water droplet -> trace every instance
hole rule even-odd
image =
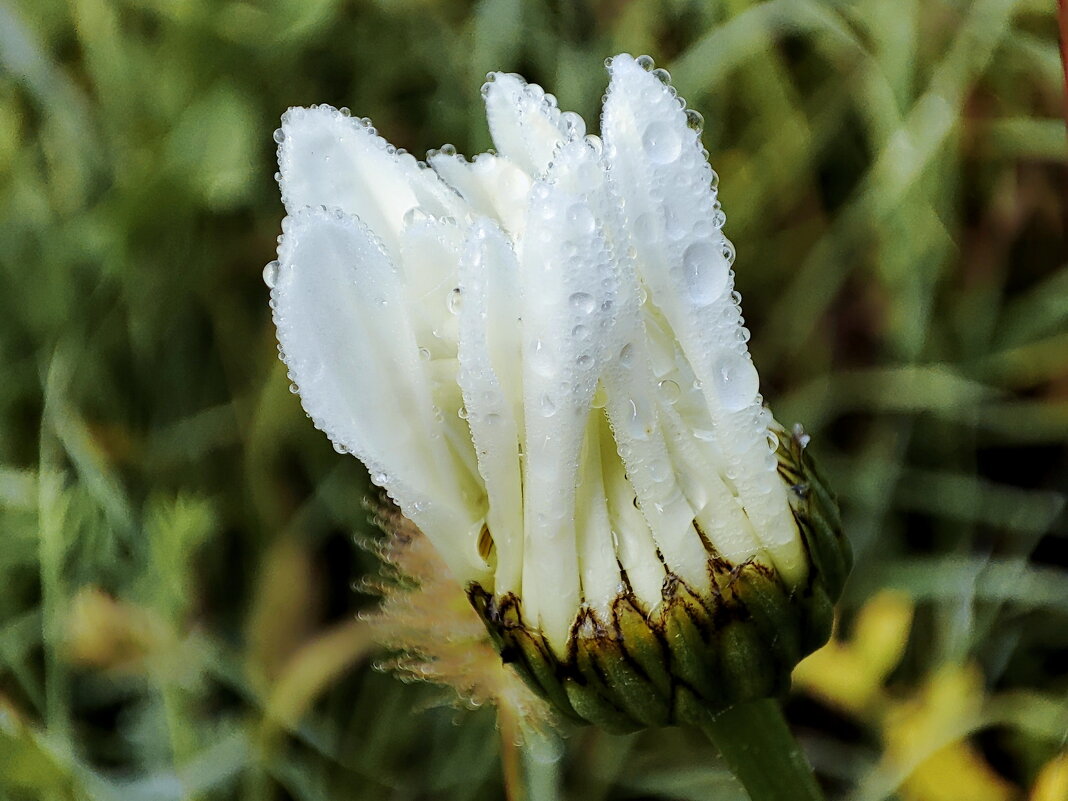
[[[576,360],[576,365],[581,368],[585,368],[589,367],[592,363],[592,357],[588,354],[583,354],[578,356]]]
[[[588,338],[590,333],[587,326],[581,324],[574,326],[571,332],[573,337],[577,340],[584,340]]]
[[[416,206],[407,210],[403,215],[402,222],[406,227],[426,222],[431,217],[424,211]]]
[[[647,422],[646,417],[642,409],[635,399],[629,399],[630,413],[627,420],[627,428],[629,433],[634,439],[643,440],[648,439],[650,433],[650,426]]]
[[[735,249],[732,243],[728,240],[724,239],[722,243],[722,254],[724,258],[729,264],[733,264],[735,257]]]
[[[745,355],[737,353],[727,353],[720,358],[714,373],[717,394],[723,407],[729,411],[739,411],[752,403],[759,388],[759,377],[752,363]]]
[[[672,474],[672,469],[666,460],[659,458],[655,458],[649,462],[648,467],[650,477],[656,482],[662,482],[668,479]]]
[[[276,143],[280,144],[284,142],[286,138],[286,134],[283,129],[279,128],[274,131],[273,135],[273,139]]]
[[[439,151],[442,155],[449,156],[454,156],[457,154],[457,150],[455,146],[451,144],[447,143],[442,145]]]
[[[531,357],[532,370],[537,373],[543,376],[552,376],[555,372],[554,366],[555,360],[546,343],[539,339],[535,344]]]
[[[556,412],[556,405],[552,398],[547,394],[542,397],[540,404],[540,411],[544,417],[552,417]]]
[[[568,209],[567,216],[568,221],[571,222],[579,233],[588,234],[593,232],[595,228],[595,220],[593,215],[589,208],[585,204],[575,203]]]
[[[594,409],[602,409],[605,407],[607,399],[604,387],[599,383],[594,393],[591,403],[591,407]]]
[[[652,75],[658,79],[662,84],[669,84],[671,79],[670,73],[666,69],[660,68],[652,69]]]
[[[420,358],[424,361],[429,361],[431,357],[430,350],[422,346],[419,350],[419,354]]]
[[[299,386],[296,382],[289,384],[289,391],[293,394],[298,394],[300,390]]]
[[[332,443],[334,451],[340,454],[345,455],[350,453],[349,449],[341,442],[336,441]]]
[[[777,451],[779,444],[779,439],[776,433],[772,431],[768,431],[767,435],[767,439],[769,450],[773,453]]]
[[[706,306],[712,303],[721,293],[726,283],[727,269],[712,243],[708,241],[697,241],[688,246],[683,255],[684,275],[691,300],[699,306]]]
[[[582,137],[585,133],[585,123],[582,117],[578,113],[569,111],[561,113],[560,122],[566,132],[572,137],[577,138]]]
[[[687,109],[685,113],[687,125],[691,129],[699,133],[703,130],[704,124],[704,116],[694,109]]]
[[[655,164],[667,164],[677,159],[681,151],[681,139],[671,124],[663,121],[656,121],[649,124],[645,130],[642,139],[643,146],[649,160]]]
[[[265,265],[262,274],[263,280],[266,286],[273,289],[276,285],[280,269],[280,264],[278,260],[273,260]]]
[[[665,401],[669,404],[675,404],[679,399],[681,395],[681,391],[677,382],[671,379],[665,379],[658,382],[658,389]]]
[[[370,477],[373,483],[379,486],[383,486],[390,481],[390,474],[383,472],[373,472]]]
[[[619,356],[619,362],[621,366],[628,368],[633,364],[634,354],[634,348],[632,343],[627,343],[621,350]]]
[[[654,215],[648,211],[639,215],[634,221],[634,235],[640,240],[648,242],[652,241],[655,237],[656,233],[656,219]]]
[[[468,411],[465,406],[461,406],[458,410],[457,415],[460,419],[464,420],[468,419],[469,415]]]
[[[636,64],[644,70],[647,71],[652,71],[655,67],[655,61],[650,55],[640,55],[635,60]]]
[[[587,314],[592,313],[596,305],[595,299],[591,294],[584,292],[576,292],[571,295],[569,299],[570,305],[574,310],[583,314]]]
[[[488,425],[495,425],[500,422],[501,418],[500,414],[491,412],[484,416],[484,422]]]
[[[462,304],[462,294],[460,288],[454,288],[449,293],[447,299],[447,305],[449,312],[455,315],[459,314]]]

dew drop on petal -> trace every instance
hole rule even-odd
[[[657,220],[653,213],[647,212],[643,212],[634,220],[633,229],[635,237],[643,242],[653,242],[657,234]]]
[[[531,357],[531,366],[535,373],[546,377],[551,376],[555,373],[555,367],[554,358],[548,347],[542,340],[538,340],[535,344]]]
[[[273,260],[265,265],[262,274],[263,280],[266,286],[273,289],[276,285],[280,269],[280,264],[278,260]]]
[[[776,452],[779,446],[779,439],[776,433],[770,430],[767,435],[767,440],[769,449],[772,453]]]
[[[679,399],[681,395],[681,391],[677,382],[671,379],[665,379],[658,382],[658,388],[664,400],[669,404],[675,404]]]
[[[712,243],[707,241],[697,241],[688,246],[683,255],[683,265],[686,282],[691,300],[700,307],[710,305],[721,293],[727,280],[727,269]]]
[[[666,164],[675,161],[681,153],[681,138],[674,128],[668,123],[663,121],[654,121],[647,126],[642,138],[642,143],[648,159],[655,164]]]
[[[662,482],[668,479],[672,472],[671,468],[668,462],[661,458],[656,458],[649,462],[648,468],[650,477],[656,482]]]
[[[621,350],[619,356],[619,362],[622,367],[629,368],[633,364],[634,354],[634,348],[631,343],[627,343]]]
[[[586,205],[577,203],[568,208],[567,218],[575,227],[578,232],[586,234],[593,232],[596,224],[592,213]]]
[[[570,305],[574,310],[583,314],[588,314],[592,313],[596,305],[594,297],[590,294],[585,292],[576,292],[571,295],[569,299]]]
[[[724,408],[730,411],[739,411],[753,402],[759,387],[759,378],[751,361],[743,353],[729,352],[723,355],[716,366],[714,375],[717,394]]]
[[[449,293],[447,299],[447,305],[449,312],[455,315],[460,313],[462,302],[462,294],[460,288],[454,288]]]

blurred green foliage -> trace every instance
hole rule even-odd
[[[593,121],[605,82],[602,58],[619,51],[652,53],[706,120],[705,141],[718,172],[757,364],[779,419],[804,421],[842,502],[858,563],[842,609],[845,632],[857,608],[880,587],[901,590],[917,609],[901,661],[886,679],[887,699],[909,699],[944,665],[976,666],[988,703],[958,733],[1020,799],[1068,733],[1068,553],[1063,509],[1068,477],[1068,219],[1064,83],[1053,4],[1036,0],[858,0],[851,2],[717,0],[0,0],[0,600],[0,799],[485,799],[502,797],[498,738],[490,710],[457,711],[439,689],[403,684],[374,670],[356,610],[370,601],[350,584],[375,566],[351,539],[368,530],[365,474],[308,425],[277,361],[260,267],[272,257],[280,220],[271,135],[284,108],[324,101],[370,117],[391,142],[418,153],[447,141],[470,153],[489,146],[478,90],[487,69],[519,70]],[[697,739],[675,729],[616,739],[587,730],[526,753],[530,799],[738,799],[740,792]],[[787,708],[829,789],[845,798],[933,800],[887,767],[878,725],[798,692]]]

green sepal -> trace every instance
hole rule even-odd
[[[680,723],[700,724],[734,705],[784,693],[789,687],[790,673],[799,660],[828,641],[835,605],[853,560],[835,501],[804,451],[807,439],[798,429],[792,436],[778,428],[780,446],[777,453],[780,475],[790,486],[791,506],[809,561],[808,575],[796,585],[787,585],[772,568],[755,560],[734,565],[713,553],[708,566],[713,591],[698,593],[674,575],[665,579],[662,603],[646,611],[629,591],[620,592],[608,616],[585,607],[579,611],[564,649],[554,650],[539,630],[524,625],[520,598],[511,594],[498,599],[473,582],[468,588],[469,597],[505,662],[511,663],[527,684],[569,718],[594,724],[612,732],[630,732],[646,726]]]

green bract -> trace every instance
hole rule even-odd
[[[607,621],[588,608],[581,611],[572,626],[565,649],[558,650],[536,629],[524,624],[521,599],[512,594],[497,598],[472,581],[467,595],[487,628],[504,661],[512,665],[528,684],[569,718],[619,733],[678,723],[699,725],[710,716],[734,704],[782,694],[788,687],[791,670],[805,656],[824,644],[831,633],[833,610],[851,566],[851,549],[843,534],[836,500],[821,480],[805,450],[808,438],[798,426],[790,437],[781,431],[777,454],[780,476],[790,486],[792,510],[812,567],[803,581],[791,585],[770,568],[753,560],[734,565],[710,551],[707,565],[715,589],[707,595],[696,592],[674,575],[664,582],[662,604],[648,611],[630,590],[622,592],[614,601]]]

